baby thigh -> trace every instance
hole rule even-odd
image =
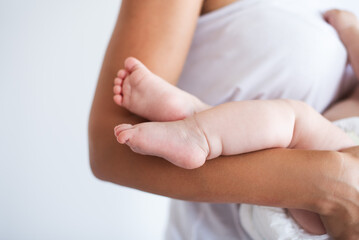
[[[288,209],[289,214],[290,214],[300,227],[302,227],[306,232],[317,235],[325,234],[326,232],[319,215],[315,213],[309,211],[297,209]]]

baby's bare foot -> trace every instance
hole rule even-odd
[[[205,162],[209,152],[209,146],[203,133],[197,126],[193,118],[189,118],[181,121],[165,122],[148,122],[135,125],[125,124],[118,125],[115,129],[115,134],[119,143],[126,144],[135,152],[146,155],[151,155],[161,157],[182,168],[191,169],[199,167]]]
[[[120,70],[114,82],[114,101],[119,105],[124,107],[130,111],[151,121],[171,121],[183,119],[197,112],[207,109],[209,107],[193,96],[175,87],[150,71],[137,59],[131,57],[126,59],[125,64],[125,69]]]

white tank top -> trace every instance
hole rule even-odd
[[[359,0],[241,0],[199,18],[191,48],[177,86],[195,95],[208,104],[215,105],[229,101],[235,101],[247,99],[268,99],[285,98],[301,100],[306,102],[320,112],[324,111],[330,104],[347,94],[356,83],[351,68],[347,67],[347,54],[334,29],[324,21],[321,14],[326,10],[334,8],[346,9],[355,12],[359,17]],[[216,204],[200,203],[172,200],[170,218],[166,234],[166,239],[207,239],[249,239],[241,227],[238,218],[238,204]]]

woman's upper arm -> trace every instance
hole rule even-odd
[[[149,69],[171,83],[175,84],[181,72],[190,46],[203,0],[153,0],[149,1],[137,0],[123,0],[117,22],[107,49],[100,74],[91,110],[89,122],[89,142],[91,166],[95,175],[103,179],[109,179],[112,173],[116,174],[119,183],[125,184],[124,180],[131,167],[140,168],[144,164],[140,161],[137,162],[133,160],[138,158],[151,159],[131,152],[127,147],[120,146],[116,141],[113,134],[113,128],[118,124],[124,122],[135,123],[143,120],[113,103],[113,81],[119,69],[123,67],[124,60],[130,56],[134,56],[146,64]]]
[[[111,128],[118,124],[121,117],[130,115],[118,106],[114,104],[112,100],[113,94],[113,81],[119,69],[123,68],[124,61],[127,57],[132,56],[139,59],[153,72],[173,84],[176,83],[185,61],[196,25],[202,3],[202,0],[153,0],[149,1],[137,0],[123,0],[116,24],[105,55],[99,78],[91,111],[89,130],[102,133],[100,129],[102,125],[107,128],[111,122]]]
[[[163,0],[153,0],[149,1],[137,0],[123,0],[121,8],[113,34],[107,50],[105,60],[100,78],[100,85],[105,81],[110,81],[110,86],[112,83],[112,79],[119,68],[123,68],[123,62],[126,57],[131,56],[138,58],[155,73],[170,82],[175,83],[181,71],[190,46],[203,0],[173,0],[169,1]],[[103,75],[112,69],[111,80],[105,79]]]

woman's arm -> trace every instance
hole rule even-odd
[[[183,66],[190,45],[202,2],[198,0],[174,0],[170,2],[163,0],[142,1],[138,0],[123,0],[121,9],[116,26],[107,50],[91,110],[89,125],[89,143],[91,167],[95,175],[101,179],[145,191],[180,199],[196,201],[221,202],[242,202],[265,205],[305,209],[322,213],[330,212],[327,206],[342,206],[332,197],[333,187],[339,180],[342,155],[336,152],[277,149],[268,150],[240,156],[223,157],[209,161],[201,168],[193,170],[185,170],[174,166],[164,160],[154,157],[135,154],[128,147],[119,145],[113,134],[113,127],[120,123],[140,123],[142,119],[115,105],[112,100],[113,79],[127,56],[134,56],[140,59],[155,73],[175,84]],[[357,186],[358,182],[351,183],[347,186]],[[355,168],[359,170],[358,166],[354,164]]]
[[[356,16],[352,13],[347,11],[337,10],[331,10],[326,12],[324,16],[327,21],[335,28],[339,35],[342,41],[345,46],[348,53],[349,60],[354,70],[357,79],[359,79],[359,22]],[[359,116],[359,86],[357,86],[351,95],[347,98],[339,102],[334,105],[323,114],[326,118],[332,121],[348,117]]]
[[[163,160],[153,157],[134,154],[129,148],[122,146],[117,143],[113,134],[113,127],[120,123],[136,123],[144,120],[113,104],[112,97],[113,78],[127,56],[135,56],[144,62],[155,73],[175,84],[183,66],[192,38],[196,23],[202,4],[200,0],[173,0],[170,5],[166,0],[139,1],[123,0],[121,9],[115,29],[106,53],[91,111],[89,126],[90,155],[91,165],[95,175],[102,179],[146,191],[181,199],[205,201],[228,202],[250,201],[248,191],[245,187],[255,173],[251,173],[247,176],[240,172],[252,166],[242,166],[245,161],[240,161],[238,157],[223,158],[210,162],[203,168],[193,171],[188,171],[175,167]],[[241,157],[247,159],[259,161],[273,158],[270,152],[253,157]],[[265,190],[257,191],[265,194]],[[243,179],[238,178],[239,174]]]

